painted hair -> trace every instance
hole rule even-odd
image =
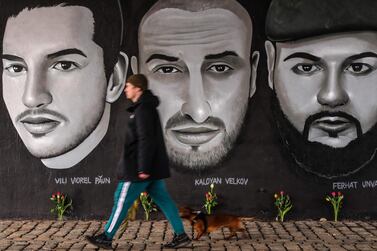
[[[22,11],[26,9],[30,10],[35,8],[61,6],[80,6],[88,8],[92,12],[94,20],[94,28],[93,41],[103,49],[104,59],[104,66],[107,80],[112,73],[115,65],[117,61],[123,37],[123,20],[120,3],[120,0],[13,0],[11,1],[1,0],[0,4],[1,26],[2,30],[1,35],[2,40],[8,18],[17,16]]]

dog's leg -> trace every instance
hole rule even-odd
[[[204,229],[200,229],[198,232],[198,234],[196,236],[196,240],[200,240],[198,239],[203,236],[204,232]]]
[[[199,240],[199,239],[205,232],[205,228],[203,223],[200,219],[199,221],[194,222],[194,229],[196,230],[197,234],[196,238],[195,239],[195,240]]]
[[[240,221],[238,230],[236,231],[240,231],[242,234],[242,238],[249,238],[249,235],[245,226],[242,222],[243,221]]]
[[[198,232],[196,237],[195,240],[199,240],[202,235],[203,235],[203,231],[199,231],[201,232]]]
[[[249,238],[249,236],[246,228],[244,227],[243,226],[240,230],[242,234],[242,238]]]
[[[230,232],[230,235],[224,239],[230,240],[228,239],[230,239],[235,236],[237,236],[237,231],[242,231],[246,230],[245,228],[241,228],[237,226],[238,227],[228,227]]]
[[[197,231],[197,235],[195,239],[195,240],[199,240],[199,238],[203,235],[205,231],[204,230],[204,226],[198,225],[196,229]],[[200,224],[199,222],[198,224]]]
[[[236,236],[236,232],[231,231],[230,235],[227,237],[225,237],[225,240],[229,240],[230,239],[234,236]]]

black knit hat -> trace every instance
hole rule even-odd
[[[271,4],[268,11],[266,19],[266,36],[272,41],[280,42],[289,41],[325,34],[352,31],[358,31],[377,30],[377,0],[272,0]]]
[[[147,90],[148,88],[148,80],[145,75],[141,74],[136,74],[129,76],[126,82],[132,84],[133,86],[138,87],[143,91]]]

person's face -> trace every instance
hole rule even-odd
[[[128,99],[133,100],[140,92],[140,88],[136,87],[130,83],[126,83],[126,86],[124,90],[125,94],[127,98]]]
[[[374,95],[377,91],[377,51],[377,32],[353,32],[347,33],[330,35],[291,42],[276,44],[276,59],[273,73],[271,73],[272,54],[268,52],[269,58],[270,77],[282,110],[285,115],[295,128],[300,132],[311,142],[316,142],[336,148],[344,147],[364,133],[368,132],[377,122],[377,100]]]
[[[170,158],[182,165],[191,168],[200,168],[216,164],[223,158],[235,140],[239,132],[247,106],[250,93],[251,72],[250,61],[250,54],[251,40],[249,36],[252,27],[246,27],[243,21],[230,11],[222,9],[215,9],[199,12],[192,12],[176,9],[163,9],[151,15],[140,27],[139,48],[139,57],[140,71],[148,76],[150,87],[161,98],[160,111],[162,124],[165,129],[165,137]]]
[[[103,113],[104,109],[106,90],[106,82],[103,58],[103,50],[92,40],[94,31],[94,22],[92,13],[88,8],[78,6],[62,7],[37,8],[23,11],[15,17],[8,18],[4,35],[2,60],[3,64],[3,95],[5,103],[13,123],[26,146],[31,153],[37,157],[46,158],[60,155],[72,149],[81,143],[96,127]]]

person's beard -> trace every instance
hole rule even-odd
[[[316,115],[312,115],[310,119],[306,121],[305,126],[304,133],[299,132],[286,117],[283,112],[275,92],[274,91],[271,102],[273,115],[276,123],[275,123],[281,137],[283,143],[295,162],[306,171],[321,177],[329,179],[346,176],[355,173],[370,163],[375,156],[377,147],[377,127],[376,123],[367,133],[362,134],[360,123],[357,119],[352,119],[358,131],[358,137],[352,141],[347,146],[340,148],[336,148],[317,142],[310,142],[307,137],[311,121],[319,116],[328,114],[323,112]],[[348,114],[349,118],[352,116]]]
[[[220,118],[210,117],[202,124],[210,124],[214,125],[223,131],[224,133],[223,139],[217,144],[205,151],[200,150],[200,147],[192,147],[187,151],[182,151],[181,149],[177,149],[169,140],[165,140],[169,159],[173,165],[172,167],[178,171],[184,172],[201,171],[206,171],[211,170],[219,165],[228,155],[237,139],[242,127],[247,108],[247,104],[241,107],[237,121],[235,121],[232,129],[228,131],[223,121]],[[168,130],[173,127],[179,124],[196,124],[190,117],[184,116],[179,112],[178,112],[169,119],[166,124],[165,130]],[[165,131],[165,137],[168,132]]]

